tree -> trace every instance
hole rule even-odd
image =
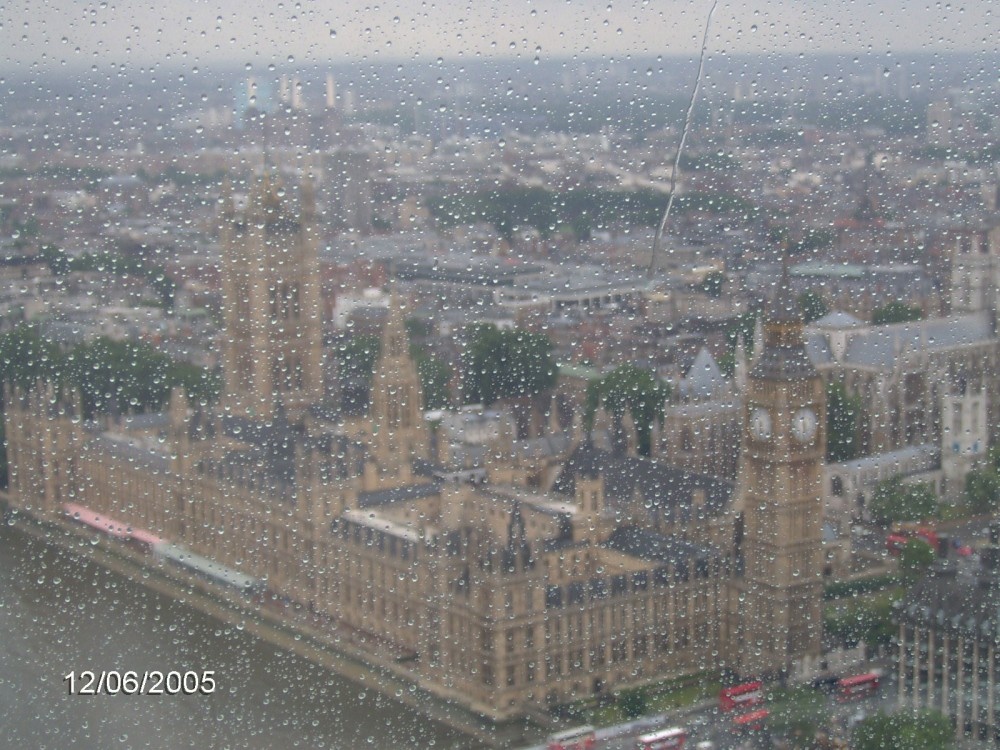
[[[896,475],[880,482],[876,487],[869,508],[872,516],[880,523],[887,524],[900,521],[919,521],[936,517],[938,513],[937,499],[929,485],[922,483],[904,485],[900,476]]]
[[[168,275],[162,267],[158,266],[154,266],[146,269],[147,282],[150,286],[157,294],[160,300],[160,305],[164,311],[170,311],[174,309],[175,296],[177,285],[173,278]]]
[[[97,412],[115,408],[140,412],[164,407],[172,387],[183,387],[194,401],[207,403],[215,401],[221,389],[221,378],[218,372],[208,371],[189,363],[175,361],[145,344],[100,338],[90,343],[83,343],[64,353],[52,342],[42,337],[36,327],[24,324],[0,336],[0,382],[14,384],[24,389],[30,389],[40,382],[80,392],[84,416],[89,418]],[[0,448],[0,486],[6,486],[6,452]],[[3,444],[2,415],[0,415],[0,445]]]
[[[862,401],[859,395],[850,395],[842,383],[832,382],[827,385],[826,423],[827,427],[827,444],[826,459],[831,463],[852,460],[860,455],[859,427],[862,421]]]
[[[793,748],[812,748],[817,730],[826,722],[828,711],[825,698],[820,693],[807,687],[800,687],[787,690],[775,691],[769,722],[771,728],[787,736]]]
[[[338,370],[342,378],[357,377],[364,380],[370,384],[373,376],[374,368],[380,352],[381,342],[380,337],[370,334],[361,334],[352,337],[343,342],[337,349]]]
[[[645,691],[641,687],[623,690],[618,697],[617,701],[622,713],[627,720],[635,719],[640,717],[647,711],[648,705],[648,699]]]
[[[359,334],[342,341],[336,350],[338,373],[341,386],[342,405],[349,413],[362,413],[368,407],[374,368],[380,352],[381,341],[378,336],[367,334]]]
[[[923,313],[919,307],[911,306],[899,301],[892,301],[885,305],[875,309],[872,314],[872,325],[883,325],[895,323],[909,322],[922,319]]]
[[[828,613],[824,620],[824,628],[827,634],[840,640],[843,645],[853,647],[863,641],[868,647],[891,645],[898,629],[893,622],[893,605],[901,595],[898,589],[874,597],[859,598],[850,602],[846,607],[837,604],[838,610],[833,613]]]
[[[223,381],[221,372],[214,370],[208,370],[186,362],[173,362],[168,366],[167,375],[167,380],[171,388],[177,386],[182,387],[191,403],[202,403],[206,404],[215,403],[222,391]]]
[[[660,381],[650,372],[629,363],[620,366],[600,380],[592,381],[588,386],[584,419],[588,429],[592,427],[597,408],[602,407],[611,415],[615,434],[612,439],[618,444],[624,442],[623,421],[626,412],[630,415],[635,426],[638,453],[649,457],[652,446],[652,429],[655,422],[663,422],[664,406],[669,395],[668,386]]]
[[[424,354],[419,354],[414,357],[420,382],[424,410],[447,408],[451,402],[451,397],[449,386],[452,376],[452,370],[446,363],[432,356]]]
[[[852,734],[850,747],[856,750],[938,750],[955,746],[954,732],[948,717],[936,711],[924,711],[915,715],[902,712],[890,716],[881,711],[858,723]]]
[[[66,376],[70,384],[81,392],[84,415],[116,409],[123,411],[131,410],[139,412],[160,409],[165,405],[173,386],[193,386],[198,390],[193,371],[178,367],[170,358],[148,345],[102,337],[92,342],[75,347],[66,358]]]
[[[71,271],[71,261],[68,255],[62,249],[49,245],[42,247],[39,253],[40,257],[45,261],[53,275],[57,277],[62,277],[68,275]]]
[[[810,288],[798,296],[797,300],[799,308],[802,314],[804,322],[808,324],[825,316],[828,312],[828,307],[820,295]]]
[[[936,559],[936,554],[931,545],[922,539],[909,539],[904,545],[900,553],[899,564],[900,573],[905,583],[911,583],[922,576]]]
[[[966,501],[972,511],[978,515],[996,512],[1000,507],[1000,475],[991,467],[971,471],[967,474],[965,482],[965,495]]]
[[[552,343],[546,336],[519,329],[501,330],[491,324],[481,324],[472,327],[464,354],[462,387],[465,404],[480,403],[488,406],[501,399],[519,399],[535,397],[550,391],[556,382],[557,368],[552,355]]]
[[[9,382],[24,388],[30,388],[39,380],[50,382],[57,380],[63,368],[63,355],[54,343],[43,337],[35,325],[22,324],[0,336],[0,382]]]
[[[710,297],[715,298],[720,298],[725,280],[725,275],[719,271],[713,271],[708,273],[700,283],[698,289]]]

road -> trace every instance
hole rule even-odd
[[[752,748],[770,748],[774,746],[769,732],[734,736],[730,728],[733,715],[720,712],[717,706],[712,702],[687,711],[680,711],[658,717],[659,721],[653,723],[657,729],[680,725],[690,732],[685,748],[696,748],[699,743],[710,742],[713,750],[748,750]],[[854,723],[879,711],[893,712],[896,705],[896,682],[891,669],[885,669],[885,677],[879,692],[873,696],[845,703],[838,702],[836,694],[825,695],[827,714],[830,718],[829,728],[834,736],[847,738]],[[622,725],[597,731],[599,750],[636,750],[636,743],[639,736],[654,729],[649,723],[643,722],[643,726],[629,727]],[[546,745],[542,744],[524,750],[546,750]]]

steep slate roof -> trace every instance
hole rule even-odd
[[[223,463],[256,467],[254,472],[275,480],[292,484],[295,480],[295,457],[296,447],[315,450],[324,460],[323,472],[329,478],[358,475],[363,470],[360,455],[363,451],[361,446],[346,436],[328,433],[315,436],[308,435],[291,425],[280,413],[270,422],[233,415],[224,416],[221,421],[223,435],[247,443],[249,448],[228,453]]]
[[[571,495],[575,494],[576,475],[603,476],[606,505],[611,509],[625,511],[636,497],[650,514],[662,519],[684,521],[691,517],[694,491],[699,489],[705,491],[705,512],[715,516],[726,510],[733,492],[733,485],[723,480],[678,469],[651,459],[624,455],[619,457],[585,442],[574,450],[565,463],[553,487],[554,492]]]
[[[538,459],[558,455],[564,452],[569,448],[572,438],[569,434],[561,432],[527,440],[518,441],[514,442],[514,452],[520,459]]]
[[[369,508],[428,497],[438,493],[441,488],[441,483],[432,480],[432,482],[422,483],[393,488],[358,493],[358,508]]]
[[[824,334],[814,332],[805,334],[806,342],[806,350],[809,358],[815,366],[832,362],[834,358],[826,337]]]
[[[686,563],[693,559],[705,560],[716,555],[713,551],[698,546],[673,535],[668,536],[635,526],[622,526],[614,530],[603,546],[618,552],[642,559],[651,560],[677,565]]]
[[[982,313],[931,319],[909,323],[880,326],[850,337],[844,361],[851,364],[892,369],[900,353],[921,351],[930,352],[992,340],[991,327],[987,316]]]
[[[726,381],[714,359],[704,346],[699,351],[685,378],[682,379],[678,386],[679,393],[682,397],[697,398],[710,398]]]
[[[840,311],[833,311],[814,321],[811,325],[817,328],[830,330],[833,329],[846,329],[863,327],[864,323],[857,318],[847,313]]]

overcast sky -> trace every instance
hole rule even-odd
[[[291,1],[235,0],[161,0],[144,3],[129,1],[19,0],[4,3],[0,12],[0,69],[27,72],[33,67],[147,66],[153,63],[192,66],[219,62],[288,64],[290,56],[299,64],[365,58],[374,61],[494,56],[565,57],[573,55],[676,54],[697,52],[711,0],[468,0],[397,0],[393,2],[354,0]],[[867,52],[877,55],[917,51],[996,51],[999,27],[989,0],[941,2],[818,0],[720,0],[713,21],[709,44],[713,53],[795,52],[802,51]]]

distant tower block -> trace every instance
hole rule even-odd
[[[332,73],[327,73],[326,78],[326,108],[333,110],[336,106],[336,89],[334,77]]]
[[[300,110],[303,108],[302,101],[302,84],[300,79],[297,77],[292,80],[291,91],[291,105],[293,110]]]
[[[227,187],[224,193],[220,237],[223,248],[222,275],[225,333],[223,349],[226,405],[233,414],[254,418],[271,419],[281,407],[292,422],[300,420],[309,406],[322,400],[321,344],[322,340],[314,198],[311,182],[305,181],[300,190],[300,216],[291,215],[279,196],[279,185],[267,174],[251,190],[246,210],[237,213]]]

